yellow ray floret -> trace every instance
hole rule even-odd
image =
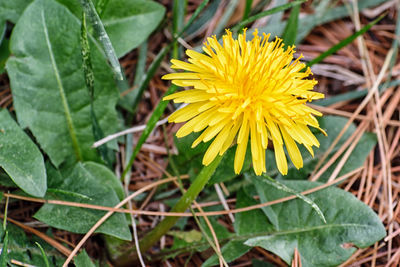
[[[246,31],[238,36],[237,40],[233,39],[231,32],[227,30],[220,43],[215,37],[208,38],[203,48],[205,55],[188,49],[186,53],[189,57],[188,62],[172,60],[172,68],[187,71],[168,74],[162,77],[179,86],[192,87],[191,89],[175,93],[164,98],[164,100],[173,100],[177,103],[187,103],[185,107],[174,112],[169,118],[170,122],[187,122],[176,132],[179,138],[194,132],[204,131],[192,144],[192,148],[202,142],[207,142],[213,139],[203,158],[203,165],[209,165],[217,155],[221,155],[233,144],[237,144],[234,163],[234,171],[239,174],[242,168],[247,148],[250,143],[253,169],[258,176],[266,172],[265,161],[265,153],[270,139],[274,147],[276,162],[279,170],[283,175],[287,174],[288,168],[284,146],[295,167],[300,169],[303,165],[302,156],[296,143],[303,144],[313,156],[312,146],[320,146],[318,141],[308,127],[313,127],[322,130],[314,116],[323,115],[305,104],[306,102],[322,98],[323,94],[312,91],[316,81],[312,79],[306,79],[312,72],[299,59],[293,60],[294,46],[285,49],[281,39],[277,38],[269,43],[269,35],[259,36],[256,29],[252,41],[246,41]]]

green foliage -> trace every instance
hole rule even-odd
[[[37,266],[47,266],[44,258],[43,257],[41,247],[46,251],[46,255],[50,267],[55,267],[62,266],[65,259],[58,251],[51,246],[35,236],[28,237],[21,228],[18,227],[11,223],[7,223],[8,241],[8,250],[7,261],[8,265],[0,265],[1,266],[17,266],[11,264],[10,261],[12,259],[19,261],[23,263],[32,265]],[[1,241],[1,246],[4,248],[5,239],[4,238],[5,231],[0,226],[0,234],[3,238]],[[37,245],[39,243],[40,247]]]
[[[234,226],[236,238],[232,238],[232,240],[222,247],[222,253],[225,259],[229,262],[234,260],[238,258],[247,252],[252,248],[243,244],[245,239],[246,241],[246,236],[251,236],[264,233],[273,232],[273,226],[269,223],[267,218],[262,211],[257,209],[236,214],[235,219]],[[237,198],[236,207],[241,208],[257,204],[255,200],[247,195],[243,189],[240,189],[237,194]],[[218,263],[218,259],[215,254],[202,265],[202,267],[212,266]]]
[[[19,188],[29,195],[50,199],[113,207],[126,196],[120,181],[129,174],[134,160],[169,104],[162,100],[151,115],[145,129],[133,149],[131,136],[127,143],[125,167],[120,179],[103,164],[113,162],[106,157],[113,152],[91,148],[94,141],[117,131],[119,125],[116,104],[130,112],[125,121],[131,123],[143,94],[171,49],[173,58],[181,58],[183,49],[176,39],[185,34],[189,39],[206,27],[209,20],[216,15],[221,1],[203,0],[185,25],[186,0],[174,0],[172,16],[172,39],[156,56],[147,70],[147,42],[141,46],[134,85],[138,87],[121,99],[117,92],[131,87],[117,59],[144,43],[165,17],[165,8],[153,0],[2,0],[0,4],[0,73],[6,70],[10,80],[14,107],[18,124],[6,110],[0,111],[0,185]],[[346,118],[327,116],[320,119],[320,126],[328,132],[328,137],[315,133],[321,144],[315,151],[314,159],[301,147],[305,166],[299,171],[290,163],[288,175],[283,177],[276,169],[273,151],[267,151],[267,173],[277,180],[254,176],[251,167],[251,153],[248,147],[242,175],[236,175],[233,170],[236,146],[230,148],[219,165],[214,163],[204,169],[201,161],[210,143],[202,143],[192,150],[191,145],[198,133],[174,140],[179,153],[172,158],[181,174],[189,174],[197,189],[189,189],[183,199],[170,198],[164,201],[164,205],[172,202],[176,205],[173,211],[184,212],[205,185],[224,182],[237,200],[236,207],[240,208],[281,198],[293,194],[301,198],[271,206],[235,214],[234,231],[220,224],[217,217],[210,217],[211,223],[221,245],[223,258],[229,263],[245,254],[254,246],[264,247],[290,264],[295,247],[300,251],[303,266],[335,266],[347,259],[357,248],[369,246],[384,236],[385,231],[379,219],[370,208],[345,191],[332,187],[304,196],[299,192],[322,184],[306,181],[317,162],[347,122]],[[332,8],[333,0],[315,1],[310,7],[316,12],[299,17],[300,5],[305,0],[291,1],[275,1],[269,10],[251,9],[253,1],[247,0],[242,20],[231,28],[235,33],[257,19],[273,14],[268,24],[258,31],[283,36],[287,46],[300,41],[316,25],[348,15],[349,11],[342,5]],[[21,229],[9,223],[6,229],[0,229],[2,253],[0,257],[0,266],[10,265],[10,259],[37,266],[62,266],[63,259],[58,251],[34,236],[29,239]],[[107,212],[98,210],[51,204],[44,204],[33,217],[50,226],[76,233],[85,233]],[[180,219],[179,230],[168,231],[174,238],[173,246],[155,256],[169,258],[184,252],[199,252],[210,248],[211,231],[200,216],[200,231],[186,229],[189,218]],[[114,259],[127,251],[122,240],[132,240],[126,214],[116,213],[103,223],[95,232],[105,234],[106,246]],[[376,145],[376,136],[371,133],[365,133],[346,162],[339,176],[363,165],[367,156]],[[308,64],[316,63],[348,44],[371,27],[378,19],[330,49]],[[230,1],[215,28],[217,36],[226,27],[239,2]],[[147,249],[166,232],[157,228],[141,241],[141,248]],[[84,250],[75,259],[76,266],[96,266]],[[366,91],[352,92],[321,103],[325,104],[366,95]],[[352,124],[327,159],[356,131]],[[176,197],[178,189],[160,192],[153,199]],[[383,0],[358,1],[360,10],[383,2]],[[216,199],[211,186],[200,196],[204,199]],[[203,267],[218,264],[217,254],[204,261]],[[161,225],[172,228],[178,218],[168,217]],[[321,176],[320,181],[326,181],[338,162],[336,162]],[[289,19],[283,21],[282,11],[291,9]],[[267,262],[253,261],[253,266],[270,266]],[[171,85],[165,95],[175,92],[178,87]],[[321,219],[321,213],[326,217],[326,224]],[[253,198],[256,193],[261,201]],[[89,23],[85,26],[85,16]],[[45,166],[43,158],[48,159]]]
[[[222,248],[224,258],[228,261],[232,261],[248,251],[252,246],[260,246],[278,255],[289,264],[292,260],[295,247],[300,251],[302,265],[306,267],[315,266],[336,266],[345,261],[355,251],[355,247],[367,247],[385,236],[386,232],[378,216],[366,205],[349,193],[335,187],[331,187],[308,195],[321,209],[326,217],[327,222],[325,225],[310,205],[299,199],[295,199],[268,207],[264,214],[261,210],[253,210],[237,214],[235,224],[236,238],[231,236],[231,240]],[[269,184],[256,182],[256,187],[259,193],[264,192],[260,196],[263,202],[279,199],[291,195],[281,190],[277,190]],[[285,185],[297,191],[303,191],[321,185],[321,183],[305,181],[284,181]],[[243,191],[239,191],[237,197],[237,207],[245,207],[257,203]],[[213,255],[203,266],[210,266],[217,263],[217,258]],[[262,177],[252,176],[248,178],[255,182],[263,179]],[[275,223],[271,224],[268,218],[274,218]]]
[[[297,34],[298,30],[298,22],[300,11],[300,5],[296,5],[291,9],[290,16],[287,22],[282,38],[285,44],[285,48],[286,48],[295,44]]]
[[[46,199],[54,199],[84,203],[112,207],[119,203],[122,189],[118,182],[117,178],[107,169],[103,166],[98,164],[89,162],[90,163],[77,163],[72,169],[68,168],[60,171],[48,167],[48,173],[49,189],[46,195]],[[33,216],[51,226],[77,233],[86,233],[106,212],[92,209],[50,204],[46,204]],[[126,218],[124,214],[118,213],[113,215],[98,228],[96,232],[104,233],[124,240],[131,240],[131,236]]]
[[[9,21],[15,24],[18,20],[24,10],[32,1],[33,0],[4,0],[0,2],[0,22],[3,21]]]
[[[42,155],[36,146],[17,124],[10,115],[7,110],[0,110],[0,165],[15,183],[19,187],[27,193],[34,196],[40,197],[44,196],[47,188],[46,181],[46,176],[44,163]]]
[[[114,0],[109,2],[101,18],[109,35],[118,57],[121,57],[134,48],[140,45],[158,25],[164,16],[165,8],[156,2],[144,0]]]
[[[323,223],[309,205],[298,199],[270,206],[268,217],[274,216],[276,220],[275,231],[270,234],[249,239],[244,244],[251,246],[260,246],[275,253],[289,264],[292,260],[295,247],[299,250],[303,266],[336,266],[346,260],[358,247],[362,248],[371,245],[385,236],[386,232],[379,218],[369,207],[349,193],[335,187],[331,187],[308,195],[321,209],[326,216],[327,224]],[[258,184],[256,189],[265,191],[265,201],[270,201],[288,196],[285,192],[275,189],[267,184]],[[302,191],[316,187],[322,183],[304,181],[285,181],[284,184],[298,191]],[[261,177],[251,177],[252,181]]]
[[[11,42],[11,50],[15,57],[10,58],[7,63],[7,70],[9,75],[18,119],[22,127],[29,127],[44,151],[48,154],[53,163],[58,167],[63,161],[90,160],[100,161],[97,152],[90,146],[94,143],[94,138],[91,132],[92,122],[90,114],[90,97],[86,88],[83,72],[80,44],[80,25],[74,16],[64,7],[51,0],[38,0],[29,6],[19,20],[13,31]],[[116,130],[116,113],[114,109],[118,96],[110,69],[100,51],[93,44],[92,55],[93,70],[95,77],[94,106],[99,122],[106,135]]]
[[[83,251],[76,256],[74,260],[76,267],[94,267],[97,265],[93,264],[93,263],[88,255],[84,249]]]

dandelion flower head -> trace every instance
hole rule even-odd
[[[163,79],[171,80],[175,85],[193,88],[166,96],[163,100],[172,100],[176,103],[187,103],[186,106],[176,111],[169,117],[169,121],[177,123],[186,122],[176,133],[177,137],[183,137],[193,132],[204,132],[192,143],[193,148],[201,142],[213,140],[203,158],[203,164],[208,165],[219,155],[223,155],[232,144],[237,143],[233,170],[238,174],[242,168],[249,140],[254,172],[259,175],[266,171],[265,154],[270,139],[273,144],[277,166],[281,174],[287,174],[288,169],[284,146],[295,167],[300,169],[303,165],[302,156],[296,143],[303,144],[313,156],[312,146],[319,147],[319,142],[307,126],[311,126],[321,130],[314,115],[321,116],[321,113],[307,106],[306,102],[325,97],[320,93],[312,91],[317,81],[306,78],[313,73],[306,66],[297,59],[293,61],[294,46],[285,49],[281,39],[277,38],[273,41],[268,41],[270,35],[259,36],[256,30],[251,41],[246,41],[246,31],[238,36],[237,40],[233,39],[231,31],[227,30],[220,45],[215,36],[208,38],[203,48],[205,55],[192,50],[187,50],[188,62],[172,59],[172,68],[187,71],[164,75]]]

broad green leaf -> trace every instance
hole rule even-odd
[[[69,161],[84,160],[100,160],[95,149],[91,148],[94,141],[90,111],[90,97],[85,85],[80,44],[80,22],[63,6],[52,0],[36,0],[23,13],[13,31],[11,38],[11,51],[14,56],[9,59],[6,66],[10,80],[17,117],[22,127],[29,127],[44,151],[48,154],[52,162],[57,166],[68,159]],[[92,43],[92,60],[95,79],[94,104],[94,110],[105,135],[115,131],[117,123],[115,107],[118,97],[112,73],[102,53],[96,44]]]
[[[62,266],[65,259],[66,258],[53,247],[45,242],[41,239],[34,235],[32,235],[28,238],[24,231],[20,228],[9,222],[7,225],[8,239],[8,257],[7,255],[8,265],[6,266],[17,266],[10,263],[11,258],[12,259],[28,264],[35,266],[46,266],[45,260],[44,260],[41,249],[36,245],[39,244],[43,248],[47,256],[49,262],[49,266],[54,267]],[[0,226],[0,235],[4,234],[4,230]],[[1,241],[3,244],[4,240]]]
[[[28,194],[38,197],[44,197],[47,187],[47,183],[44,163],[42,155],[40,151],[32,141],[17,124],[10,115],[7,110],[2,110],[0,113],[0,165],[10,177],[16,185]]]
[[[95,163],[77,163],[73,169],[66,169],[58,173],[54,170],[49,169],[49,191],[45,198],[85,203],[104,206],[112,207],[119,203],[119,198],[114,189],[120,187],[115,185],[116,178],[104,167]],[[46,204],[33,216],[53,227],[58,228],[77,233],[86,233],[106,212],[97,210],[49,204]],[[96,231],[116,237],[125,240],[130,240],[131,236],[126,218],[124,214],[116,213],[104,222]],[[51,192],[51,187],[65,192],[59,193],[55,190]],[[77,197],[73,194],[79,194],[85,197]],[[66,192],[72,192],[68,195]]]
[[[84,249],[82,252],[77,255],[74,259],[74,264],[75,262],[76,267],[95,267],[94,263],[92,261]]]
[[[120,200],[123,200],[125,196],[123,188],[121,183],[114,173],[104,166],[93,162],[86,162],[82,164],[87,171],[88,171],[101,183],[108,186],[114,190]]]
[[[297,179],[295,180],[307,179],[309,175],[314,169],[318,161],[346,124],[348,119],[346,118],[335,116],[324,116],[319,119],[320,127],[327,132],[328,136],[325,136],[321,133],[317,131],[315,134],[320,143],[320,148],[314,148],[314,157],[312,157],[306,149],[301,145],[298,146],[303,156],[304,167],[299,170],[295,168],[288,158],[288,173],[286,176],[282,176],[277,169],[273,152],[268,150],[266,156],[267,172],[269,176],[281,179]],[[339,176],[348,172],[356,169],[363,165],[368,155],[375,145],[376,143],[376,138],[374,134],[369,133],[365,133],[351,154],[342,170],[339,174]],[[352,124],[332,151],[327,160],[339,149],[341,145],[347,141],[356,128],[354,124]],[[338,161],[321,176],[320,181],[326,181],[330,176]]]
[[[101,17],[102,21],[114,47],[117,55],[121,57],[133,49],[140,45],[143,41],[147,39],[150,34],[158,25],[164,16],[165,8],[156,2],[144,0],[114,0],[109,2]]]
[[[238,213],[235,216],[235,220],[234,224],[235,232],[237,237],[249,235],[252,236],[256,235],[259,233],[264,233],[273,231],[273,227],[261,210],[256,209],[258,210],[254,210]],[[234,238],[221,248],[224,259],[228,262],[230,262],[238,258],[249,251],[252,248],[244,244],[245,239],[244,241],[241,237],[241,240],[235,240],[235,236]],[[236,208],[241,208],[257,204],[255,200],[248,196],[243,189],[240,189],[237,194]],[[218,258],[215,254],[203,263],[202,267],[211,266],[218,264]]]
[[[105,8],[102,12],[98,10],[102,22],[118,57],[121,57],[133,49],[137,47],[144,41],[145,41],[158,25],[163,18],[165,13],[165,8],[161,5],[154,1],[144,0],[113,0],[108,2]],[[60,0],[56,0],[66,6],[77,18],[81,19],[82,9],[79,3],[81,1]],[[100,2],[91,0],[95,4]]]
[[[278,255],[290,265],[296,247],[299,251],[303,267],[313,267],[336,266],[348,259],[357,247],[362,248],[367,247],[384,237],[386,233],[381,221],[372,209],[346,191],[334,187],[330,187],[308,195],[321,209],[325,215],[327,223],[323,223],[320,218],[308,204],[298,199],[292,200],[271,206],[270,212],[276,219],[276,230],[269,234],[252,238],[244,243],[250,246],[260,246]],[[259,190],[264,190],[265,201],[270,201],[289,196],[285,192],[278,190],[266,183],[261,186],[258,182],[257,186]],[[285,185],[298,191],[303,191],[321,185],[321,183],[306,181],[283,181]],[[263,179],[260,177],[251,177],[255,179]]]
[[[4,21],[7,20],[15,24],[25,9],[33,0],[4,0],[0,1],[0,21]]]

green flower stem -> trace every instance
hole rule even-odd
[[[170,211],[172,212],[183,212],[187,210],[208,182],[214,172],[219,164],[223,156],[217,156],[211,164],[203,167],[203,168],[189,188],[186,192]],[[143,253],[148,250],[164,235],[172,228],[180,217],[168,216],[151,231],[145,235],[143,239],[140,242],[140,249]],[[132,266],[133,262],[137,257],[131,254],[132,250],[130,250],[114,261],[119,266]]]
[[[223,156],[219,156],[209,165],[204,167],[187,191],[171,210],[173,212],[183,212],[189,208],[189,207],[203,189],[208,182],[221,160]],[[172,228],[180,217],[167,217],[158,225],[141,240],[140,245],[141,251],[147,251],[152,246],[164,235]]]

